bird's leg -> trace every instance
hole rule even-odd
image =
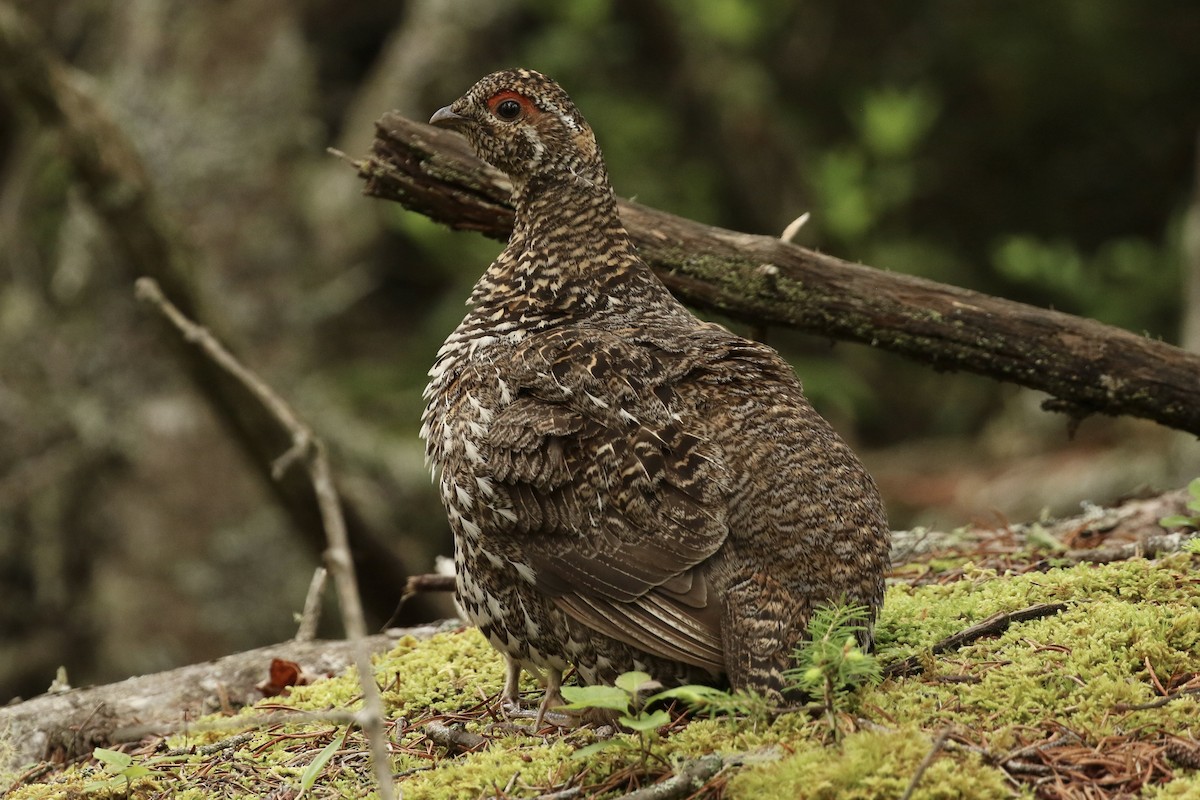
[[[517,704],[519,693],[519,683],[521,672],[521,665],[516,659],[506,655],[506,677],[501,699],[510,703]]]
[[[519,684],[522,668],[520,662],[506,654],[506,677],[500,700],[501,709],[507,716],[520,711],[519,692]]]
[[[535,729],[540,729],[549,709],[561,706],[566,704],[560,690],[562,679],[562,671],[552,668],[547,671],[547,684],[543,699],[539,707],[534,723]],[[552,713],[552,717],[561,717],[565,715]],[[564,727],[561,723],[550,720],[560,727]]]

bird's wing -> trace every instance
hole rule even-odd
[[[524,573],[570,615],[593,629],[655,655],[717,671],[724,669],[720,632],[720,599],[711,595],[704,568],[699,568],[725,541],[729,485],[720,453],[677,415],[673,385],[687,369],[679,358],[612,333],[571,329],[543,333],[518,345],[503,364],[493,364],[501,400],[482,437],[481,462],[489,480],[492,535],[506,538],[529,569]]]

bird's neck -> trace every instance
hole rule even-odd
[[[602,242],[609,246],[624,244],[633,252],[628,235],[620,219],[615,197],[603,169],[570,171],[549,177],[537,176],[515,187],[513,197],[517,214],[510,246],[520,238],[523,252],[540,249],[553,250],[572,249],[572,242]]]
[[[587,176],[577,174],[546,180],[534,179],[515,188],[516,222],[508,245],[477,284],[471,299],[477,313],[490,314],[503,308],[541,326],[582,318],[626,313],[631,306],[625,299],[632,293],[649,293],[658,300],[671,297],[638,255],[619,217],[616,201],[603,171]]]

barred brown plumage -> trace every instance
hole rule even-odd
[[[443,345],[430,372],[422,430],[454,535],[458,599],[470,618],[510,662],[504,698],[515,703],[520,669],[549,674],[549,684],[540,712],[557,702],[561,673],[573,664],[584,682],[608,682],[622,672],[639,668],[664,681],[720,681],[777,696],[815,604],[842,599],[867,605],[873,616],[882,601],[889,533],[878,491],[858,459],[808,403],[790,367],[773,350],[696,318],[672,296],[638,255],[619,218],[602,157],[590,127],[558,84],[537,72],[517,68],[488,75],[430,121],[465,134],[479,155],[511,178],[517,221],[508,245],[479,280],[469,299],[471,310]]]

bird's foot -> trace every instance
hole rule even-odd
[[[543,699],[536,710],[523,708],[520,701],[519,682],[522,666],[516,660],[508,657],[506,667],[506,681],[500,697],[499,711],[508,720],[533,719],[533,730],[541,730],[546,723],[561,728],[576,727],[579,723],[577,718],[568,713],[550,710],[566,704],[559,690],[561,683],[561,672],[551,669],[546,677],[537,673],[538,682],[545,682],[547,688]]]
[[[527,730],[539,731],[547,725],[551,725],[560,728],[574,728],[580,724],[580,720],[569,713],[549,710],[563,704],[561,699],[548,704],[543,701],[536,709],[522,707],[519,702],[502,700],[500,708],[501,713],[512,727]],[[533,720],[532,728],[526,728],[512,723],[517,720]]]
[[[549,710],[567,705],[560,691],[562,678],[562,671],[551,669],[548,673],[547,687],[542,701],[539,705],[534,724],[535,728],[540,729],[545,721],[558,727],[576,727],[579,719],[568,713]]]

